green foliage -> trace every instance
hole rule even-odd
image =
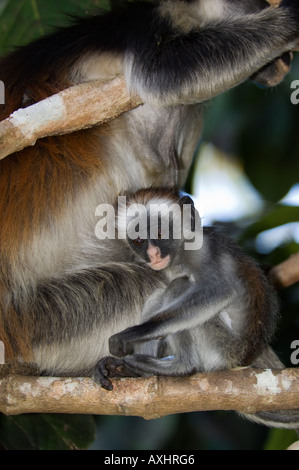
[[[293,443],[297,440],[296,432],[291,430],[279,429],[272,429],[269,434],[268,438],[264,446],[264,450],[284,450],[286,449]]]
[[[298,221],[299,207],[297,206],[291,206],[279,204],[276,204],[264,211],[256,220],[243,230],[238,240],[242,244],[250,250],[252,254],[258,256],[255,253],[256,248],[255,243],[258,235],[266,231]],[[266,256],[264,258],[264,262],[271,265],[276,265],[283,261],[293,254],[298,252],[299,248],[299,245],[290,238],[286,238],[284,242]]]
[[[91,14],[98,8],[108,8],[109,3],[108,0],[53,0],[49,1],[41,0],[0,0],[0,55],[7,52],[16,46],[22,45],[44,34],[52,31],[54,27],[62,26],[69,23],[69,16],[83,14]]]
[[[294,222],[298,222],[299,208],[298,206],[291,206],[278,204],[274,206],[269,210],[264,213],[261,217],[246,230],[243,235],[245,239],[247,238],[255,236],[261,232],[267,230],[274,228],[278,226]]]
[[[93,443],[95,436],[95,421],[92,416],[78,415],[54,415],[40,414],[38,415],[30,415],[8,416],[0,415],[0,443],[4,448],[12,450],[61,450],[86,449]]]
[[[298,106],[291,104],[290,82],[299,77],[299,59],[297,55],[292,68],[292,73],[285,79],[283,83],[272,90],[263,90],[248,82],[238,87],[229,93],[220,96],[214,100],[211,107],[206,114],[204,139],[212,142],[219,148],[229,154],[237,156],[244,167],[246,173],[252,183],[261,194],[267,202],[276,202],[286,194],[293,184],[298,183],[299,167],[299,117]]]

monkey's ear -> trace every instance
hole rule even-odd
[[[183,221],[185,229],[187,228],[187,230],[192,232],[193,233],[199,230],[201,226],[201,220],[199,214],[194,205],[192,200],[188,200],[183,204],[185,205],[189,206],[191,208],[190,212],[187,212],[188,216],[188,218],[186,221],[183,216]],[[189,219],[189,215],[190,213],[190,217]],[[183,207],[183,205],[182,204],[182,209]]]
[[[191,207],[191,225],[190,223],[191,231],[194,232],[195,231],[196,223],[196,217],[199,217],[199,215],[196,210],[195,208],[193,199],[186,193],[182,192],[180,192],[180,204],[183,209],[183,205],[190,205]]]
[[[195,232],[196,222],[196,217],[199,217],[199,215],[195,208],[194,203],[193,203],[191,207],[191,231],[194,232]]]
[[[179,193],[180,201],[180,205],[183,206],[184,204],[188,204],[194,207],[194,203],[191,197],[187,193],[180,191]]]

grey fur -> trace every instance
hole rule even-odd
[[[118,375],[116,371],[121,371],[121,375],[131,375],[131,371],[140,376],[154,375],[175,376],[189,375],[195,372],[217,370],[252,364],[257,367],[268,368],[268,367],[281,368],[282,364],[268,345],[275,331],[278,314],[278,301],[273,289],[256,263],[242,252],[239,247],[226,237],[211,228],[204,228],[203,245],[200,249],[192,251],[184,251],[184,239],[151,239],[148,226],[148,238],[141,240],[136,244],[129,242],[138,262],[142,259],[154,268],[150,254],[153,248],[159,261],[170,258],[170,262],[163,270],[169,282],[165,289],[161,289],[148,298],[141,313],[142,324],[132,327],[111,337],[109,341],[110,353],[118,358],[106,357],[99,363],[96,378],[106,389],[112,389],[108,376]],[[293,411],[254,414],[249,416],[251,420],[278,427],[299,428],[299,412]],[[145,203],[149,214],[150,204],[158,199],[170,207],[178,198],[173,192],[173,200],[169,190],[149,189],[137,193],[129,198],[128,207],[132,203]],[[188,197],[182,196],[182,204],[187,204]],[[160,219],[171,220],[165,212]]]
[[[157,4],[148,2],[127,3],[114,12],[84,20],[71,27],[30,44],[2,59],[0,64],[1,78],[6,84],[6,107],[0,106],[0,115],[3,119],[20,106],[25,106],[70,84],[97,79],[108,80],[120,74],[126,74],[128,89],[140,93],[146,104],[103,126],[79,134],[86,145],[86,154],[68,148],[70,138],[58,137],[39,141],[23,155],[13,156],[0,162],[2,205],[0,234],[1,328],[16,357],[21,358],[24,348],[29,357],[43,373],[66,375],[89,374],[99,360],[108,353],[108,340],[110,336],[139,322],[145,299],[167,285],[163,275],[159,278],[147,267],[133,263],[127,247],[98,241],[94,234],[96,222],[95,207],[102,203],[113,203],[118,194],[146,187],[184,185],[202,127],[202,103],[247,79],[293,47],[299,36],[299,7],[297,1],[284,0],[280,9],[266,8],[263,0],[197,0],[193,2],[163,0]],[[183,349],[190,333],[175,337]],[[95,154],[100,163],[90,167],[88,152]],[[7,218],[13,223],[11,231],[2,228]],[[53,156],[50,147],[43,144],[49,141],[56,147]],[[212,293],[207,284],[204,294],[207,300]],[[37,162],[46,163],[42,175]],[[88,159],[87,168],[77,163]],[[18,344],[23,331],[26,338]],[[225,340],[227,331],[220,327]],[[193,286],[189,279],[187,284],[191,291]],[[23,173],[29,176],[22,180]]]

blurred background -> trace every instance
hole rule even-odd
[[[240,243],[246,251],[266,266],[276,265],[298,251],[299,245],[299,105],[291,104],[291,82],[299,79],[299,52],[293,62],[292,71],[282,84],[272,89],[262,89],[248,82],[222,95],[205,105],[205,126],[186,188],[193,195],[204,224],[218,224]],[[293,431],[272,430],[247,422],[232,412],[202,412],[171,416],[151,421],[133,417],[41,415],[28,415],[13,417],[0,416],[0,443],[3,449],[63,449],[166,450],[236,449],[284,449],[297,438]],[[93,13],[99,8],[108,8],[108,0],[0,0],[0,55],[4,55],[14,48],[69,22],[69,15],[83,15]],[[295,285],[280,293],[281,307],[281,319],[273,347],[288,367],[295,367],[290,362],[292,341],[299,340],[299,286]]]

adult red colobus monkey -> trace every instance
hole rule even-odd
[[[128,89],[140,95],[145,104],[108,124],[65,136],[44,138],[35,145],[11,156],[0,163],[0,312],[0,339],[4,342],[7,361],[21,358],[26,362],[34,362],[42,373],[66,375],[91,374],[99,359],[108,354],[108,338],[117,332],[138,323],[144,301],[156,289],[165,285],[165,279],[146,266],[130,262],[130,249],[118,249],[117,241],[109,240],[99,241],[95,235],[95,209],[98,204],[112,202],[120,192],[134,191],[142,187],[183,185],[199,135],[201,124],[201,103],[253,76],[256,81],[267,82],[276,69],[275,64],[288,58],[287,53],[294,47],[299,35],[299,3],[295,0],[283,0],[279,8],[269,7],[265,0],[163,0],[159,2],[122,3],[105,14],[81,20],[71,26],[15,51],[0,61],[0,78],[6,85],[6,104],[0,106],[0,119],[8,117],[15,109],[27,106],[73,84],[96,79],[108,80],[119,74],[125,74]]]

